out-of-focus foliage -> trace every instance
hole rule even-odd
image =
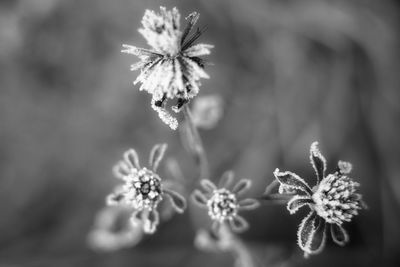
[[[112,166],[127,147],[135,147],[139,153],[146,153],[155,143],[164,142],[170,144],[166,157],[175,156],[186,178],[197,175],[194,164],[181,146],[179,136],[161,123],[149,105],[149,97],[131,84],[135,74],[128,71],[132,59],[120,53],[122,43],[131,43],[142,47],[146,45],[137,31],[145,9],[157,9],[161,5],[178,8],[184,15],[196,10],[201,13],[200,25],[208,25],[201,42],[215,44],[207,69],[210,79],[203,82],[199,95],[218,94],[224,99],[224,116],[214,129],[201,132],[210,161],[212,180],[217,179],[225,169],[233,169],[238,176],[252,179],[254,186],[248,196],[256,196],[273,178],[273,171],[276,167],[293,170],[303,177],[314,177],[307,158],[307,149],[313,140],[318,140],[326,157],[335,163],[339,158],[354,163],[352,176],[363,185],[359,188],[370,208],[346,226],[352,239],[348,247],[342,248],[329,245],[322,254],[305,261],[294,243],[297,224],[303,214],[289,216],[283,206],[266,206],[244,215],[252,227],[243,236],[260,266],[375,266],[385,259],[387,267],[396,260],[400,237],[400,164],[400,144],[397,139],[400,133],[399,28],[399,7],[396,1],[323,0],[287,1],[248,0],[133,1],[129,0],[17,0],[0,2],[0,265],[35,266],[137,266],[220,266],[232,264],[231,256],[224,254],[206,254],[191,247],[197,228],[208,223],[206,213],[193,207],[183,216],[178,216],[161,226],[157,234],[148,238],[134,248],[106,254],[95,253],[87,247],[86,238],[97,212],[104,204],[104,197],[117,183],[111,173]],[[161,168],[160,175],[168,175]]]

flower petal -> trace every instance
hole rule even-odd
[[[312,241],[316,228],[315,226],[316,214],[314,211],[311,211],[302,221],[299,227],[297,234],[298,244],[301,249],[307,253],[311,253],[310,249]]]
[[[248,199],[244,199],[240,201],[239,202],[239,210],[252,210],[258,208],[260,205],[259,201],[255,200],[256,199],[246,198]]]
[[[211,50],[214,46],[213,45],[205,44],[198,44],[194,45],[185,50],[184,53],[187,57],[197,57],[201,56],[208,55],[211,53],[210,48]]]
[[[206,207],[207,205],[207,199],[205,195],[199,190],[195,189],[191,196],[191,197],[194,202],[195,203],[201,207]]]
[[[283,188],[287,189],[298,190],[305,192],[306,194],[310,196],[312,195],[312,191],[306,182],[301,178],[297,175],[293,173],[288,171],[284,172],[280,172],[277,168],[274,172],[274,174],[276,178],[283,186]]]
[[[122,187],[121,186],[117,186],[114,190],[114,192],[110,194],[106,197],[106,204],[110,206],[120,205],[125,199],[125,193]]]
[[[229,220],[229,224],[233,232],[240,233],[248,229],[249,227],[249,225],[247,221],[242,217],[238,215],[236,215]]]
[[[330,224],[330,229],[332,238],[334,242],[341,246],[344,246],[349,240],[349,236],[346,230],[340,225],[334,224]]]
[[[252,184],[251,180],[247,179],[241,179],[234,187],[232,191],[233,194],[235,194],[239,195],[243,193],[250,188],[251,184]]]
[[[113,168],[113,173],[115,177],[122,179],[127,176],[131,173],[129,165],[124,161],[119,161]]]
[[[233,171],[225,171],[222,175],[219,182],[218,187],[221,188],[229,188],[232,183],[234,178],[234,174]]]
[[[135,150],[134,149],[130,149],[124,153],[124,157],[125,161],[131,168],[140,169],[139,159],[137,154]]]
[[[302,196],[296,195],[289,200],[287,204],[287,208],[291,215],[297,212],[299,208],[303,207],[305,205],[313,203],[313,200],[308,196]]]
[[[180,194],[175,191],[167,189],[164,189],[164,191],[170,199],[171,203],[175,210],[179,213],[183,213],[187,206],[185,198]]]
[[[145,233],[149,234],[153,234],[156,230],[157,227],[159,223],[159,214],[157,210],[153,209],[153,210],[147,212],[143,212],[142,218],[143,224],[143,229]]]
[[[323,179],[325,175],[326,167],[326,160],[322,154],[321,153],[318,147],[318,142],[314,142],[311,144],[310,151],[310,160],[313,167],[316,173],[317,177],[317,183]]]
[[[309,249],[308,254],[317,254],[321,252],[324,248],[325,247],[326,239],[327,223],[322,218],[318,217],[317,216],[316,220],[318,223],[318,225],[311,240],[311,243]]]
[[[211,193],[216,190],[217,190],[217,188],[214,183],[207,179],[204,179],[200,181],[201,186],[202,186],[207,193]]]
[[[341,174],[349,174],[351,172],[352,168],[352,164],[348,162],[343,161],[339,161],[338,163],[338,167]]]
[[[149,166],[154,170],[152,171],[156,172],[159,164],[162,159],[167,148],[167,144],[156,144],[152,149],[150,153],[149,162]]]

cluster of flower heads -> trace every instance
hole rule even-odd
[[[200,28],[193,32],[194,25],[199,18],[199,14],[195,11],[186,17],[187,24],[183,31],[181,29],[179,12],[176,7],[169,11],[164,7],[160,7],[160,14],[150,10],[146,10],[142,22],[142,26],[139,30],[151,48],[146,49],[124,44],[122,52],[135,55],[139,57],[140,61],[131,66],[131,70],[135,70],[140,69],[141,73],[133,83],[141,83],[140,90],[145,90],[152,95],[152,108],[157,111],[161,120],[175,130],[178,126],[178,122],[176,118],[171,115],[166,108],[167,103],[167,99],[177,99],[177,104],[171,109],[177,112],[192,98],[198,94],[201,78],[209,78],[208,74],[203,70],[204,66],[204,60],[200,57],[210,54],[210,49],[214,46],[206,44],[194,44],[201,34]]]
[[[298,230],[298,245],[304,252],[306,256],[318,253],[322,251],[325,245],[327,231],[331,234],[333,241],[338,244],[343,246],[349,241],[349,237],[346,231],[341,225],[345,222],[350,222],[355,215],[357,215],[359,210],[365,207],[361,196],[357,191],[358,183],[348,176],[352,169],[352,165],[349,162],[339,161],[338,166],[335,172],[326,176],[326,160],[319,150],[317,141],[311,144],[310,153],[310,160],[317,177],[317,181],[316,186],[312,187],[296,174],[288,171],[282,172],[276,169],[274,175],[280,184],[279,193],[284,194],[295,194],[287,203],[287,208],[291,214],[296,213],[302,206],[308,206],[311,211],[302,221]]]
[[[131,222],[136,225],[138,221],[142,222],[144,233],[154,233],[159,222],[159,214],[157,208],[165,196],[169,197],[172,205],[177,213],[182,213],[186,207],[186,199],[177,192],[173,190],[171,183],[164,183],[160,177],[156,172],[160,162],[164,155],[167,145],[165,144],[159,144],[154,146],[150,154],[149,165],[151,169],[140,167],[138,156],[135,150],[131,149],[125,152],[124,156],[124,160],[120,161],[114,168],[114,175],[122,180],[125,184],[117,186],[113,193],[107,197],[107,205],[116,205],[131,208]]]
[[[233,172],[227,171],[221,177],[218,187],[209,180],[205,179],[201,181],[201,185],[204,191],[196,190],[193,192],[192,197],[193,201],[201,207],[208,209],[208,214],[213,221],[212,229],[215,229],[218,234],[220,226],[227,223],[232,231],[237,232],[242,232],[249,228],[248,222],[243,217],[238,214],[240,210],[250,210],[255,209],[259,206],[259,202],[257,200],[249,198],[244,199],[240,199],[241,195],[249,189],[251,185],[251,181],[247,179],[241,179],[232,187],[234,176]]]

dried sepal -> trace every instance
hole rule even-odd
[[[164,189],[164,191],[166,194],[170,199],[172,205],[176,212],[181,213],[183,213],[186,208],[187,204],[186,205],[186,200],[182,195],[175,191],[168,189]]]
[[[134,149],[128,149],[124,154],[124,159],[127,164],[129,164],[129,166],[130,168],[139,170],[140,168],[139,159],[137,153]]]
[[[196,189],[197,190],[194,190],[191,196],[192,199],[194,203],[201,207],[207,207],[207,198],[200,190]]]
[[[304,196],[296,195],[290,199],[287,204],[287,208],[291,215],[292,214],[296,213],[302,206],[309,205],[313,203],[313,200],[308,196]]]
[[[331,236],[334,242],[339,245],[342,246],[344,246],[349,240],[349,236],[347,232],[341,225],[335,224],[330,224],[330,228]]]
[[[318,147],[318,142],[314,142],[311,144],[310,151],[310,160],[313,168],[314,168],[317,178],[317,183],[322,180],[325,176],[326,166],[327,165],[326,160],[324,157],[321,153]]]
[[[166,150],[167,148],[167,144],[156,144],[152,149],[150,153],[149,162],[149,166],[154,170],[152,171],[157,171],[159,164],[163,158]]]
[[[229,218],[229,224],[233,232],[240,233],[245,231],[249,228],[249,224],[248,223],[242,216],[238,215],[235,215],[237,216],[233,216],[230,220]]]
[[[121,160],[113,167],[113,172],[114,176],[120,179],[123,179],[130,174],[132,170],[131,171],[130,164],[129,166],[126,162]]]
[[[324,249],[326,242],[327,223],[321,218],[317,217],[315,222],[316,226],[315,232],[314,233],[311,239],[311,242],[309,246],[309,250],[305,253],[306,258],[308,254],[313,255],[320,253]]]
[[[240,179],[233,188],[232,191],[233,194],[240,195],[247,191],[251,186],[252,183],[251,180],[247,179]]]
[[[274,171],[274,175],[279,182],[283,185],[283,188],[290,190],[302,191],[308,195],[310,196],[312,195],[312,191],[308,184],[301,178],[296,174],[288,171],[282,172],[280,172],[278,168]]]
[[[310,248],[312,241],[316,228],[315,226],[316,214],[314,211],[311,211],[302,221],[298,229],[297,235],[297,239],[299,247],[306,253],[310,253]]]
[[[213,191],[217,190],[217,188],[215,184],[209,180],[207,179],[202,179],[200,182],[200,184],[204,190],[208,193],[212,193]]]

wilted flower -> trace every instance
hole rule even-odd
[[[239,198],[244,192],[248,190],[251,185],[251,181],[247,179],[242,179],[233,186],[233,189],[229,189],[233,180],[233,172],[228,171],[223,174],[218,187],[210,181],[205,179],[201,181],[201,185],[205,191],[205,194],[199,190],[195,190],[192,195],[192,199],[200,206],[205,208],[208,210],[208,214],[213,221],[212,229],[219,229],[222,224],[228,223],[232,231],[237,232],[242,232],[248,228],[248,222],[243,217],[238,214],[239,211],[244,210],[249,210],[257,208],[260,204],[257,200],[249,198],[240,200]]]
[[[112,194],[107,197],[107,203],[110,205],[120,205],[130,207],[134,210],[130,220],[135,224],[139,219],[143,224],[143,230],[147,233],[154,233],[159,222],[159,215],[157,208],[159,204],[165,196],[169,197],[173,206],[178,213],[182,213],[186,207],[186,199],[171,188],[170,184],[164,183],[156,172],[159,164],[162,159],[167,147],[167,144],[159,144],[154,146],[150,154],[149,164],[151,169],[140,167],[138,157],[136,151],[132,149],[125,152],[124,156],[124,160],[120,161],[114,168],[114,173],[116,177],[123,180],[124,184],[116,188]]]
[[[124,44],[122,52],[139,56],[140,62],[132,65],[131,70],[141,69],[141,73],[134,82],[134,84],[141,82],[140,90],[145,90],[152,95],[152,108],[158,112],[161,119],[173,129],[177,128],[178,122],[165,108],[167,98],[172,99],[177,99],[177,105],[172,109],[177,113],[185,103],[198,94],[201,78],[210,78],[203,69],[204,67],[204,61],[199,57],[210,54],[210,49],[214,46],[206,44],[193,44],[201,36],[201,30],[197,29],[194,33],[192,30],[199,17],[197,12],[192,13],[185,19],[189,22],[183,31],[181,31],[180,24],[180,15],[178,9],[166,10],[166,7],[160,7],[160,14],[147,9],[142,20],[142,26],[139,30],[151,48],[146,49]]]
[[[88,242],[90,247],[95,250],[104,251],[112,251],[127,247],[135,246],[143,237],[143,230],[140,220],[133,224],[130,221],[130,216],[132,212],[130,208],[119,206],[104,207],[96,216],[94,225],[88,236]]]
[[[310,151],[310,159],[317,176],[317,182],[315,186],[311,187],[301,178],[297,175],[289,171],[281,172],[276,168],[274,175],[280,184],[279,193],[294,193],[295,195],[288,201],[287,208],[292,215],[300,208],[306,205],[310,207],[311,211],[302,221],[298,230],[298,244],[305,253],[305,257],[311,254],[317,254],[323,250],[326,240],[326,232],[329,231],[335,243],[340,245],[344,245],[349,241],[349,237],[346,231],[341,225],[345,222],[350,222],[354,216],[358,214],[358,210],[364,208],[361,195],[356,192],[359,183],[353,181],[348,175],[351,172],[352,166],[349,162],[339,161],[337,169],[334,173],[325,176],[326,166],[326,160],[320,152],[318,148],[318,142],[314,142],[311,146]]]
[[[223,110],[223,105],[221,97],[214,95],[209,95],[205,96],[201,96],[196,99],[193,104],[192,113],[193,124],[199,128],[210,129],[214,128],[222,116]]]

